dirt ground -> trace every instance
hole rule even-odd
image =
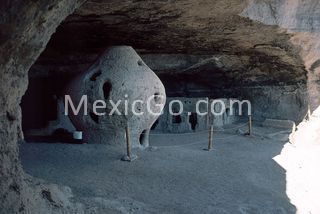
[[[239,132],[238,124],[214,133],[214,150],[209,152],[203,150],[207,145],[208,133],[203,133],[180,135],[162,135],[154,133],[151,137],[150,142],[152,147],[143,151],[133,151],[138,155],[138,159],[133,162],[120,161],[126,150],[104,145],[84,144],[80,145],[62,144],[30,143],[21,144],[20,151],[23,165],[26,172],[34,176],[57,184],[71,187],[75,200],[83,203],[87,213],[212,213],[216,214],[229,213],[248,213],[253,214],[264,213],[308,213],[305,208],[311,208],[300,200],[300,192],[294,191],[301,179],[297,176],[299,167],[307,167],[303,172],[308,173],[316,165],[312,163],[306,166],[294,162],[292,167],[286,160],[291,160],[293,154],[297,155],[298,147],[288,143],[288,134],[284,134],[283,130],[254,126],[254,136],[245,136],[241,134],[247,127],[242,127]],[[315,195],[303,194],[304,200]],[[320,150],[311,149],[320,157]],[[304,191],[312,186],[300,186]],[[318,208],[313,207],[311,213]]]

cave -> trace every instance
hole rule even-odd
[[[214,213],[320,213],[320,208],[317,202],[320,196],[318,165],[320,161],[320,81],[319,2],[315,0],[275,0],[225,1],[219,0],[143,1],[87,0],[13,1],[5,0],[1,2],[0,41],[0,103],[0,213]]]

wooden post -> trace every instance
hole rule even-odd
[[[253,116],[249,115],[249,126],[248,135],[252,135],[252,117]]]
[[[130,131],[128,126],[126,126],[125,133],[126,131],[125,137],[126,135],[126,140],[127,154],[123,157],[120,159],[123,161],[127,161],[131,162],[135,160],[136,158],[137,160],[137,156],[136,155],[132,155],[131,152],[131,146]]]
[[[213,145],[212,140],[213,142],[213,125],[210,126],[209,134],[208,149],[206,150],[210,151],[212,149]]]
[[[131,158],[131,148],[130,135],[130,131],[128,126],[126,126],[126,137],[127,151],[127,155],[130,160]]]
[[[208,103],[207,104],[207,110],[206,121],[207,119],[206,124],[206,128],[208,128],[210,123],[210,113],[208,112],[210,112],[209,108],[209,104],[210,100],[211,99],[207,98]]]

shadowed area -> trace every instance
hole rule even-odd
[[[207,145],[207,134],[196,134],[177,137],[173,135],[166,136],[156,135],[151,137],[151,144],[158,148],[138,152],[138,160],[130,163],[120,161],[122,154],[116,148],[110,149],[103,145],[28,144],[21,147],[21,155],[24,168],[29,174],[63,185],[68,185],[73,189],[75,197],[85,203],[88,210],[97,209],[101,212],[108,210],[118,211],[120,213],[214,213],[295,213],[295,208],[289,201],[286,194],[286,172],[272,158],[280,153],[283,147],[283,143],[258,136],[246,137],[231,133],[216,133],[214,140],[214,150],[210,152],[202,151]],[[265,130],[256,126],[255,131],[265,134],[279,130]]]

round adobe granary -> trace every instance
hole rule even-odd
[[[76,128],[84,132],[84,141],[90,143],[103,143],[124,145],[125,139],[125,128],[129,126],[133,147],[144,147],[148,146],[148,134],[151,127],[158,117],[157,113],[161,112],[166,99],[165,89],[162,83],[155,73],[147,66],[133,48],[128,46],[115,46],[107,49],[89,69],[78,76],[72,81],[66,91],[66,95],[70,96],[75,107],[79,104],[83,96],[87,95],[87,103],[88,110],[86,115],[82,106],[81,112],[77,115],[70,111],[69,115]],[[98,100],[102,100],[98,106],[103,106],[103,102],[107,103],[104,107],[94,112],[94,102]],[[116,104],[118,111],[113,111]],[[151,113],[148,108],[148,101],[150,109]],[[121,104],[117,105],[118,101]]]

